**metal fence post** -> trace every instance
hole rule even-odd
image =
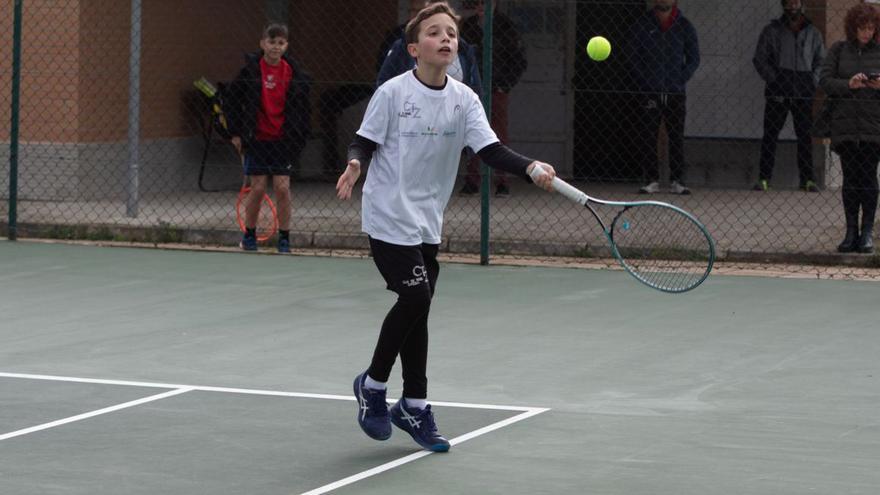
[[[492,1],[486,1],[484,5],[483,50],[482,56],[483,62],[483,76],[482,80],[483,88],[483,103],[487,117],[491,122],[492,108],[492,58],[493,48],[492,44],[493,32],[493,10]],[[490,212],[489,203],[491,183],[490,170],[486,164],[481,162],[481,208],[480,241],[480,265],[489,265],[489,218]]]
[[[8,240],[17,240],[17,205],[18,171],[19,132],[20,110],[21,49],[23,0],[14,0],[13,35],[12,82],[11,107],[10,148],[9,195],[8,230]]]
[[[127,173],[127,196],[126,215],[133,218],[138,216],[139,204],[139,130],[140,118],[139,114],[140,102],[140,66],[141,44],[141,0],[131,0],[130,62],[129,87],[129,100],[128,104],[129,112],[128,140],[129,158]]]

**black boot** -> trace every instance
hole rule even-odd
[[[855,252],[857,250],[859,242],[859,233],[855,225],[847,225],[845,237],[842,242],[838,245],[837,250],[838,252],[843,253]]]
[[[844,210],[846,226],[846,232],[844,240],[837,247],[838,252],[842,253],[857,252],[859,239],[858,222],[860,203],[859,199],[855,192],[849,189],[842,189],[842,199]]]
[[[863,226],[862,229],[861,235],[858,242],[858,252],[861,253],[870,254],[874,252],[873,237],[873,230],[872,226]]]

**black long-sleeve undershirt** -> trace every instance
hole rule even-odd
[[[489,166],[521,177],[530,181],[526,169],[534,160],[519,154],[498,141],[478,150],[477,154],[483,162]],[[378,144],[357,134],[348,149],[348,160],[356,159],[362,164],[366,164],[378,147]]]

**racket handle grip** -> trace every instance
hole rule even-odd
[[[561,179],[555,176],[552,181],[552,185],[555,190],[567,198],[581,205],[585,205],[589,199],[588,195]],[[530,173],[530,177],[535,180],[545,173],[540,165],[535,165]]]
[[[552,184],[555,190],[569,199],[581,205],[585,205],[589,199],[588,195],[563,180],[558,178],[553,178]]]

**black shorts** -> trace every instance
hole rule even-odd
[[[245,151],[244,167],[246,176],[264,176],[268,175],[277,176],[290,176],[292,168],[291,158],[288,150],[288,146],[282,141],[253,141]]]
[[[433,295],[439,270],[439,264],[437,260],[439,245],[433,244],[424,244],[412,246],[405,246],[388,243],[369,237],[373,260],[386,282],[388,290],[392,291],[398,294],[415,293],[426,290]]]

